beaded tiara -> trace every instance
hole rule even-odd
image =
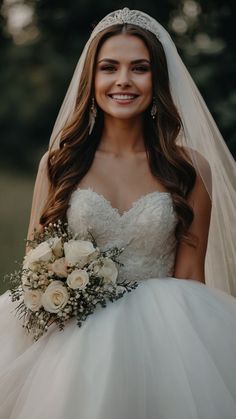
[[[93,37],[97,35],[101,31],[105,29],[110,26],[117,24],[122,24],[127,23],[136,25],[144,29],[146,29],[153,33],[157,38],[161,38],[158,30],[156,21],[146,14],[137,10],[131,10],[126,7],[125,8],[118,10],[112,12],[103,18],[97,25],[94,29],[91,35]]]

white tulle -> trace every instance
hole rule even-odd
[[[10,300],[8,291],[0,297],[0,332],[1,336],[0,359],[0,419],[202,419],[236,419],[236,299],[228,294],[192,280],[176,279],[167,275],[173,265],[174,245],[173,231],[176,222],[170,196],[159,192],[149,194],[136,201],[131,209],[121,214],[106,200],[91,189],[81,190],[72,195],[68,216],[70,228],[85,235],[88,228],[92,232],[101,248],[113,242],[120,243],[129,242],[127,253],[122,254],[126,267],[120,274],[139,281],[138,287],[114,303],[109,301],[106,308],[99,307],[79,329],[74,318],[69,320],[64,331],[59,331],[53,324],[47,333],[35,343],[31,337],[25,334],[20,321],[14,316],[14,307]],[[153,276],[146,276],[150,272]]]

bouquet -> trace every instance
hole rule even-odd
[[[93,313],[97,305],[106,307],[106,300],[114,301],[120,298],[126,293],[137,287],[138,283],[125,281],[118,283],[118,266],[122,265],[116,258],[123,252],[124,248],[113,247],[103,251],[99,249],[93,236],[89,231],[90,240],[81,239],[70,231],[68,224],[59,220],[55,223],[51,223],[40,233],[35,231],[33,240],[27,240],[30,250],[24,258],[19,270],[9,275],[10,280],[15,286],[9,290],[12,302],[19,302],[16,308],[17,316],[23,319],[23,326],[27,332],[32,334],[35,342],[41,337],[52,323],[56,323],[60,330],[64,330],[65,322],[72,317],[76,317],[79,328],[89,315]]]

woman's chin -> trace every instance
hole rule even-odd
[[[109,116],[107,117],[112,118],[119,120],[124,120],[124,121],[136,119],[139,117],[141,117],[142,111],[141,113],[136,111],[136,112],[127,109],[117,110],[117,108],[114,112],[114,110],[108,110],[104,111],[105,116]]]

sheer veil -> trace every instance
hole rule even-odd
[[[182,119],[184,129],[178,139],[178,144],[188,148],[193,165],[201,177],[212,202],[212,211],[205,265],[206,279],[207,285],[221,289],[236,296],[236,168],[234,160],[227,147],[199,91],[182,61],[170,36],[163,26],[147,14],[140,11],[125,8],[110,13],[101,20],[92,32],[85,46],[77,65],[66,95],[55,123],[50,140],[49,151],[59,147],[61,130],[70,117],[75,107],[76,95],[88,48],[92,40],[101,30],[118,23],[131,23],[146,29],[155,34],[163,46],[167,60],[171,93]],[[47,153],[41,160],[35,184],[31,214],[28,233],[28,239],[32,233],[33,228],[38,226],[41,210],[46,200],[49,184],[47,176]]]

